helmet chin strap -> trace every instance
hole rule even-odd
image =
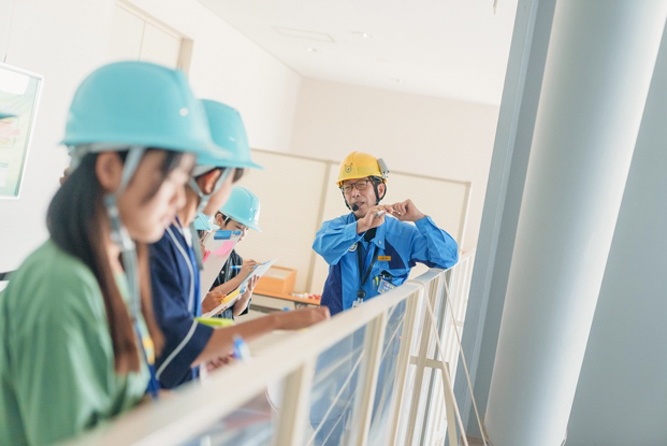
[[[380,201],[386,196],[387,186],[386,188],[386,183],[383,181],[376,182],[375,180],[372,180],[375,193],[377,202],[376,201],[376,205],[380,203]],[[378,187],[379,189],[379,184],[384,184],[385,186],[385,190],[381,198],[379,195],[379,192]]]
[[[194,225],[194,221],[189,225],[189,229],[191,237],[191,242],[192,248],[194,252],[197,265],[198,271],[203,271],[203,254],[201,250],[200,242],[197,231]]]
[[[145,152],[145,147],[134,146],[129,148],[127,156],[123,168],[121,182],[117,190],[113,193],[106,194],[103,198],[104,205],[110,220],[111,232],[111,239],[120,249],[122,261],[128,286],[130,316],[136,321],[141,311],[141,305],[138,275],[138,264],[135,244],[122,222],[117,204],[118,197],[124,191],[135,172]]]
[[[216,182],[212,189],[212,192],[209,194],[204,193],[199,186],[194,178],[190,178],[189,185],[197,194],[200,200],[197,209],[197,213],[203,213],[203,210],[207,205],[211,196],[218,191],[224,182],[229,176],[231,174],[232,168],[217,168],[222,170],[221,174],[219,178]],[[216,167],[211,167],[209,171],[216,169]]]
[[[218,191],[229,176],[231,174],[232,168],[218,168],[222,170],[221,175],[215,184],[210,194],[205,194],[201,189],[194,178],[190,178],[189,185],[197,194],[200,200],[197,209],[197,214],[202,213],[209,201],[211,196]],[[203,270],[203,256],[197,235],[197,231],[194,226],[194,221],[188,226],[191,234],[191,242],[192,248],[195,253],[195,257],[199,271]],[[216,167],[210,167],[212,168],[208,171],[216,169]]]

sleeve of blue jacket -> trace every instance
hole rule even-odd
[[[417,232],[411,240],[410,247],[410,257],[409,266],[412,267],[418,262],[424,263],[431,268],[437,268],[446,269],[455,265],[458,260],[458,246],[456,241],[445,231],[437,227],[431,218],[427,216],[415,222]]]
[[[317,234],[312,248],[330,265],[336,265],[353,244],[359,241],[364,236],[357,234],[356,220],[348,224],[345,217],[340,217],[324,222]]]
[[[172,388],[184,382],[191,373],[192,364],[206,346],[213,332],[213,328],[197,323],[188,308],[187,300],[180,282],[180,276],[174,261],[174,255],[168,242],[165,237],[157,243],[150,246],[150,260],[151,280],[155,317],[165,337],[165,344],[156,362],[157,371],[156,375],[162,387],[167,388]]]

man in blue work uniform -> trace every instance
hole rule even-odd
[[[325,222],[317,233],[313,248],[330,265],[329,274],[325,285],[321,303],[328,306],[332,315],[350,308],[404,282],[417,261],[433,268],[448,269],[458,261],[458,245],[449,234],[436,226],[432,219],[424,214],[409,200],[391,205],[380,205],[387,191],[386,183],[388,172],[383,160],[361,152],[353,152],[341,163],[338,183],[346,204],[353,212]]]
[[[386,194],[388,169],[383,161],[365,153],[353,152],[341,163],[338,182],[347,207],[353,212],[324,223],[318,232],[313,247],[330,265],[329,274],[325,285],[321,303],[328,306],[332,315],[349,309],[404,283],[416,262],[421,262],[430,267],[447,269],[458,261],[458,246],[451,236],[437,227],[430,217],[426,216],[409,200],[391,205],[379,204]],[[360,332],[331,348],[318,359],[317,370],[320,398],[312,402],[310,418],[314,429],[314,445],[339,445],[351,441],[346,436],[355,421],[352,416],[352,403],[356,387],[358,369],[361,359],[364,334]],[[372,425],[388,413],[395,368],[395,357],[398,352],[406,305],[399,304],[389,313],[378,383],[378,389],[383,389],[376,394]],[[347,358],[347,362],[341,363],[341,358]],[[332,364],[342,364],[333,368]]]

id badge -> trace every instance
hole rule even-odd
[[[396,288],[396,286],[390,283],[390,282],[383,278],[381,278],[378,287],[378,292],[381,294],[385,293],[395,288]]]

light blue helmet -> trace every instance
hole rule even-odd
[[[111,151],[129,151],[123,166],[121,183],[116,191],[104,196],[104,205],[110,220],[112,240],[120,247],[129,287],[131,315],[136,318],[140,313],[139,283],[137,273],[137,260],[134,243],[121,221],[117,206],[117,198],[134,174],[147,148],[154,148],[194,154],[198,158],[231,156],[212,141],[207,119],[201,102],[195,99],[182,72],[146,62],[130,61],[112,63],[101,67],[85,78],[76,91],[69,110],[63,143],[69,147],[72,160],[71,169],[75,169],[83,157],[88,153]]]
[[[214,142],[225,151],[232,154],[231,159],[227,157],[223,159],[215,156],[209,157],[203,157],[197,161],[198,166],[241,168],[253,168],[262,169],[262,166],[253,162],[251,158],[250,149],[244,125],[240,114],[236,109],[216,101],[205,99],[201,101],[205,110],[208,119],[211,136]]]
[[[206,206],[211,195],[219,189],[231,173],[231,168],[263,168],[251,160],[250,150],[244,125],[238,111],[233,108],[219,102],[210,100],[200,100],[208,118],[210,132],[214,142],[223,153],[231,153],[231,158],[227,156],[222,157],[215,154],[198,158],[197,164],[193,170],[190,186],[200,197],[198,211],[203,211]],[[211,194],[206,194],[201,191],[195,179],[199,176],[216,168],[226,168],[214,186]]]
[[[220,229],[218,225],[211,223],[211,217],[204,215],[206,214],[198,213],[193,223],[195,230],[202,231],[200,230],[207,231],[216,230]]]
[[[233,189],[227,202],[220,210],[222,214],[231,219],[238,222],[247,227],[255,230],[261,232],[259,225],[260,209],[260,203],[259,198],[253,193],[244,187],[236,186]]]
[[[7,118],[15,117],[16,115],[12,113],[6,111],[0,110],[0,120]]]
[[[79,85],[70,106],[63,143],[70,147],[84,146],[84,151],[118,150],[129,147],[155,148],[193,153],[200,159],[214,156],[231,158],[231,154],[217,147],[212,141],[207,119],[201,103],[194,98],[183,72],[146,62],[127,61],[108,64],[94,71]]]

